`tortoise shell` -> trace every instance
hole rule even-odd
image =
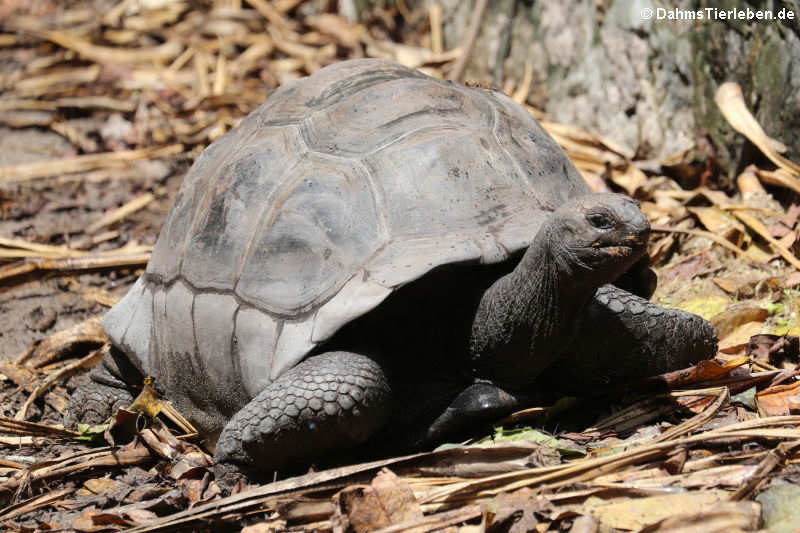
[[[122,301],[107,314],[103,323],[108,334],[144,375],[154,375],[169,394],[190,396],[195,403],[233,412],[350,321],[378,306],[393,291],[443,264],[459,262],[494,263],[529,245],[545,216],[569,198],[591,192],[561,149],[526,110],[499,92],[442,81],[388,61],[367,59],[335,63],[306,78],[284,84],[234,129],[208,147],[189,170],[145,272]]]

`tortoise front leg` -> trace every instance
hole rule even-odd
[[[623,383],[688,367],[702,360],[712,358],[717,352],[717,335],[714,326],[697,315],[681,310],[662,307],[612,285],[603,285],[597,292],[580,323],[574,340],[564,353],[541,375],[539,384],[558,384],[559,390],[584,394],[593,387]]]
[[[271,384],[233,416],[223,430],[217,442],[215,458],[222,466],[223,473],[230,469],[264,473],[301,464],[328,453],[362,443],[386,423],[390,412],[391,390],[382,368],[373,360],[365,356],[348,352],[328,352],[308,359],[290,370]]]

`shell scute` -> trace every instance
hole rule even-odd
[[[254,233],[261,223],[265,212],[287,177],[286,173],[296,162],[289,154],[301,154],[305,148],[297,128],[288,127],[275,130],[270,129],[246,136],[242,145],[235,148],[237,154],[218,167],[213,179],[206,185],[205,208],[198,211],[190,228],[181,269],[184,278],[197,288],[207,288],[232,291],[237,282]]]
[[[317,154],[308,154],[288,173],[280,191],[259,223],[236,289],[237,295],[256,306],[279,314],[294,316],[306,312],[332,296],[355,270],[382,244],[383,231],[370,180],[358,162],[323,157]]]

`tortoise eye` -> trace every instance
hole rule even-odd
[[[609,215],[605,213],[590,213],[586,217],[590,224],[595,227],[599,229],[609,229],[614,227],[614,222],[613,218]]]

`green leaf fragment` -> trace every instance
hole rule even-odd
[[[76,437],[76,440],[88,442],[101,441],[105,440],[103,436],[106,430],[109,428],[109,424],[91,425],[80,423],[76,425],[80,435]]]
[[[730,400],[735,403],[739,403],[755,411],[756,409],[756,404],[755,399],[757,390],[755,386],[750,388],[735,395]]]
[[[529,427],[515,428],[505,428],[501,426],[496,428],[494,435],[485,437],[475,443],[482,444],[518,441],[532,441],[555,449],[563,456],[582,456],[586,454],[585,450],[571,443],[567,443],[547,434]]]

